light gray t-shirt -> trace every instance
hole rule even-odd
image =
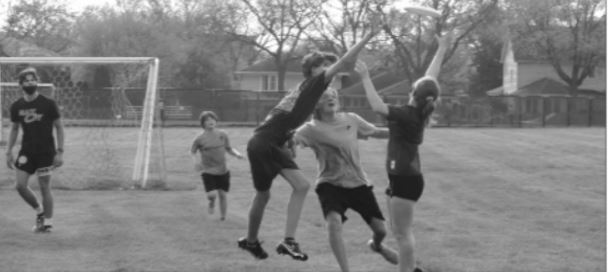
[[[348,188],[352,188],[364,185],[370,185],[366,175],[361,166],[360,160],[358,140],[358,134],[366,136],[372,133],[376,128],[374,125],[369,123],[355,113],[338,113],[335,121],[331,123],[322,122],[318,120],[309,121],[298,128],[295,134],[294,139],[297,144],[312,148],[317,158],[318,164],[318,176],[317,183],[327,182],[337,186]]]

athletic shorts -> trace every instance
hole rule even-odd
[[[344,222],[348,219],[345,215],[346,210],[350,208],[360,214],[366,223],[370,224],[373,218],[384,220],[383,216],[373,191],[373,187],[364,185],[353,188],[346,188],[340,187],[327,183],[319,183],[315,190],[318,196],[324,217],[325,219],[331,210],[340,214],[343,222]]]
[[[203,182],[204,187],[206,192],[209,192],[215,190],[222,190],[226,192],[230,191],[229,190],[230,184],[230,172],[226,172],[225,174],[219,175],[212,174],[206,173],[202,173],[201,175]]]
[[[273,143],[262,136],[254,136],[249,141],[247,147],[247,153],[253,179],[254,186],[257,191],[268,191],[272,184],[273,179],[277,176],[282,169],[299,169],[293,159],[290,150],[285,147],[279,146]]]
[[[53,169],[53,165],[55,154],[53,153],[48,153],[34,154],[26,152],[20,151],[14,164],[16,168],[25,172],[31,175],[35,173],[39,176],[45,176],[50,175]]]
[[[407,199],[416,202],[421,197],[424,187],[424,180],[422,175],[408,176],[403,176],[388,174],[389,180],[389,186],[386,191],[386,194],[391,197],[397,197]]]

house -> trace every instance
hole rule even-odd
[[[542,60],[534,60],[517,57],[519,52],[515,52],[512,42],[508,40],[504,45],[501,58],[503,65],[503,82],[501,86],[486,92],[489,97],[503,97],[507,107],[508,114],[518,114],[524,120],[532,120],[544,124],[579,124],[604,123],[606,84],[606,67],[598,67],[596,73],[591,77],[585,79],[576,95],[570,93],[568,85],[564,83],[550,63]],[[570,71],[570,67],[564,65],[563,70]]]
[[[519,96],[561,96],[568,95],[568,87],[562,80],[549,62],[541,60],[519,59],[513,48],[512,42],[509,39],[504,45],[502,52],[501,61],[503,64],[503,85],[486,92],[490,96],[516,95]],[[589,95],[594,93],[603,96],[606,91],[606,67],[597,67],[597,70],[592,77],[586,78],[579,88]],[[552,86],[558,88],[553,91],[544,93],[531,91],[532,84],[545,78],[545,83],[552,81]],[[566,71],[570,71],[570,67],[566,65],[562,68]],[[523,89],[526,85],[529,87]]]
[[[235,72],[237,79],[237,89],[248,90],[256,92],[277,92],[289,90],[301,83],[303,78],[301,63],[301,57],[296,58],[292,58],[288,63],[285,75],[284,82],[285,90],[279,90],[278,86],[277,71],[277,67],[273,58],[267,58],[257,62],[239,71]],[[341,89],[343,86],[343,78],[347,76],[347,73],[339,73],[337,76],[341,78],[340,80],[335,80],[332,86],[337,89]]]

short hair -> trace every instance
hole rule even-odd
[[[329,52],[315,51],[304,56],[301,63],[302,67],[302,71],[305,78],[310,78],[312,75],[312,69],[321,65],[325,61],[329,61],[334,64],[339,58],[334,54]]]
[[[28,74],[29,75],[32,75],[37,81],[39,78],[36,69],[32,67],[27,67],[21,71],[18,75],[19,82],[20,86],[26,79]]]
[[[212,118],[216,121],[218,121],[218,118],[216,114],[212,111],[204,111],[199,115],[200,126],[204,128],[205,126],[205,122],[206,122],[208,118]]]

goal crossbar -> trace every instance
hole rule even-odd
[[[132,175],[132,180],[138,183],[144,188],[149,177],[149,167],[152,144],[152,136],[154,121],[154,107],[157,100],[157,85],[159,69],[159,59],[155,57],[0,57],[0,64],[34,64],[38,65],[69,64],[105,64],[144,63],[148,63],[148,78],[144,100],[142,120],[138,137],[138,143]],[[3,142],[3,121],[2,110],[0,110],[0,142]],[[0,105],[2,105],[2,89],[0,86]],[[0,78],[1,83],[3,78]]]

